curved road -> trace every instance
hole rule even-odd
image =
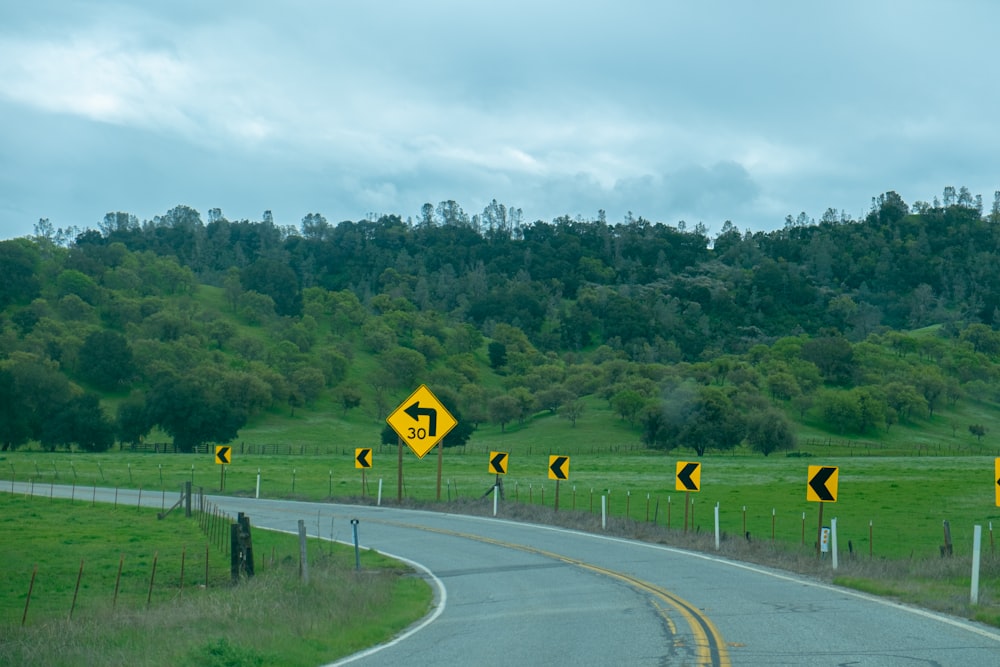
[[[311,534],[329,538],[332,524],[335,540],[351,541],[350,519],[358,519],[360,546],[409,560],[425,574],[438,593],[433,613],[398,639],[333,664],[367,666],[546,664],[596,665],[739,665],[992,666],[1000,664],[1000,630],[959,619],[902,605],[757,566],[658,545],[499,519],[388,508],[222,497],[209,499],[232,515],[245,511],[254,526],[295,532],[301,518]],[[137,502],[137,492],[121,490],[118,503]],[[45,487],[45,492],[69,496],[69,488]],[[158,508],[160,498],[141,499]]]
[[[295,530],[299,518],[328,530],[332,518],[337,540],[350,540],[350,518],[358,518],[360,545],[414,561],[427,570],[442,592],[431,621],[402,640],[336,663],[357,665],[546,664],[601,665],[931,665],[994,666],[1000,663],[1000,630],[887,601],[760,567],[657,545],[499,519],[387,508],[215,498],[211,499],[231,512],[246,511],[256,526]]]

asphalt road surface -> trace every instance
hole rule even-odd
[[[1000,664],[1000,630],[968,621],[899,604],[770,569],[658,545],[500,519],[401,509],[211,496],[210,500],[232,515],[244,511],[256,527],[296,532],[300,518],[311,535],[351,542],[351,519],[357,519],[360,545],[409,561],[436,590],[432,613],[394,640],[332,664],[365,666],[526,665],[690,665],[929,666],[994,667]],[[36,494],[69,496],[69,487],[35,487]],[[118,490],[118,504],[139,502],[137,491]],[[159,494],[142,499],[142,504],[159,507],[162,501]],[[95,490],[98,502],[114,491]]]

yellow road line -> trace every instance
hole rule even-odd
[[[699,665],[714,667],[732,667],[726,646],[721,634],[708,617],[692,604],[663,588],[629,575],[551,552],[524,545],[507,542],[477,535],[430,527],[390,521],[367,519],[374,522],[478,541],[546,557],[621,581],[642,592],[649,593],[679,612],[693,633],[695,641],[696,658]],[[676,636],[676,627],[663,612],[662,608],[656,606]]]

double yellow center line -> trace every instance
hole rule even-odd
[[[722,667],[732,667],[726,646],[719,631],[710,620],[695,606],[665,589],[627,574],[601,567],[559,554],[521,544],[511,543],[482,536],[443,529],[398,522],[368,519],[373,522],[413,529],[472,540],[542,556],[621,581],[639,591],[650,595],[677,611],[684,619],[691,631],[694,641],[694,657],[699,666]],[[657,608],[676,637],[676,630],[669,617],[664,613],[664,609],[657,604]]]

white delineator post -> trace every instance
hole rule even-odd
[[[838,569],[838,560],[837,537],[837,518],[831,518],[831,541],[832,563],[832,567],[834,570]]]
[[[971,604],[978,605],[979,588],[980,558],[982,527],[979,525],[974,525],[974,538],[972,568],[971,596],[970,598]]]
[[[715,547],[717,551],[720,549],[720,524],[719,517],[720,509],[718,501],[714,509],[715,531]]]

